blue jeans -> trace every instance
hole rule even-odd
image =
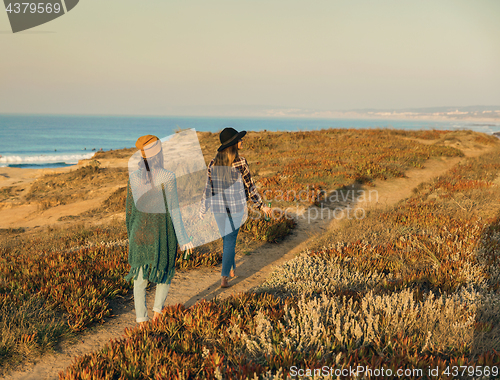
[[[245,212],[235,214],[231,214],[231,216],[235,229],[233,230],[227,213],[213,213],[218,226],[218,228],[223,240],[223,246],[222,269],[221,276],[229,277],[230,270],[234,268],[235,270],[235,248],[240,225]]]
[[[145,322],[149,320],[147,308],[146,303],[146,288],[148,284],[148,280],[143,278],[143,270],[142,267],[139,271],[137,280],[134,280],[134,301],[136,313],[136,322]],[[157,284],[156,287],[155,301],[153,311],[161,313],[166,299],[169,291],[170,283],[166,284]]]

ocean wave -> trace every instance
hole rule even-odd
[[[28,164],[58,163],[73,164],[77,164],[79,160],[91,158],[95,153],[87,153],[85,154],[61,155],[47,155],[25,156],[11,155],[13,156],[4,156],[0,157],[0,166],[2,166]]]

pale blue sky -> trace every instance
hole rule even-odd
[[[0,11],[0,113],[144,114],[159,115],[178,114],[195,115],[212,106],[292,107],[325,110],[341,110],[357,108],[397,108],[443,106],[500,105],[500,4],[499,0],[405,0],[225,0],[147,0],[82,0],[71,12],[51,22],[25,32],[11,34],[6,13]]]

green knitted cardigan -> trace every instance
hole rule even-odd
[[[125,280],[137,279],[141,268],[143,269],[143,278],[155,283],[170,283],[175,273],[175,264],[178,242],[174,227],[173,218],[180,231],[182,244],[186,244],[189,240],[185,231],[180,214],[177,209],[175,214],[171,216],[169,212],[163,213],[145,213],[138,210],[135,204],[129,179],[126,202],[126,221],[129,243],[128,261],[131,267],[130,272],[125,276]],[[178,208],[176,180],[174,174],[170,172],[174,178],[170,180],[166,193],[169,200],[168,204]]]

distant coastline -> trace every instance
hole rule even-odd
[[[273,106],[226,106],[167,107],[163,115],[109,114],[96,115],[90,114],[32,114],[0,113],[0,117],[7,116],[31,117],[35,116],[65,118],[76,118],[80,117],[97,119],[102,118],[126,118],[177,119],[181,121],[187,119],[272,119],[276,120],[285,119],[295,119],[299,121],[307,119],[342,120],[367,120],[390,121],[394,120],[409,121],[468,122],[495,123],[491,126],[500,126],[500,106],[429,107],[425,108],[383,109],[376,109],[370,108],[343,110],[331,110],[308,108]]]
[[[309,110],[294,108],[271,109],[266,111],[266,115],[270,117],[322,118],[331,119],[366,119],[389,120],[455,121],[481,122],[500,123],[500,106],[470,106],[466,107],[441,107],[421,108],[399,109],[358,109],[341,111]]]

